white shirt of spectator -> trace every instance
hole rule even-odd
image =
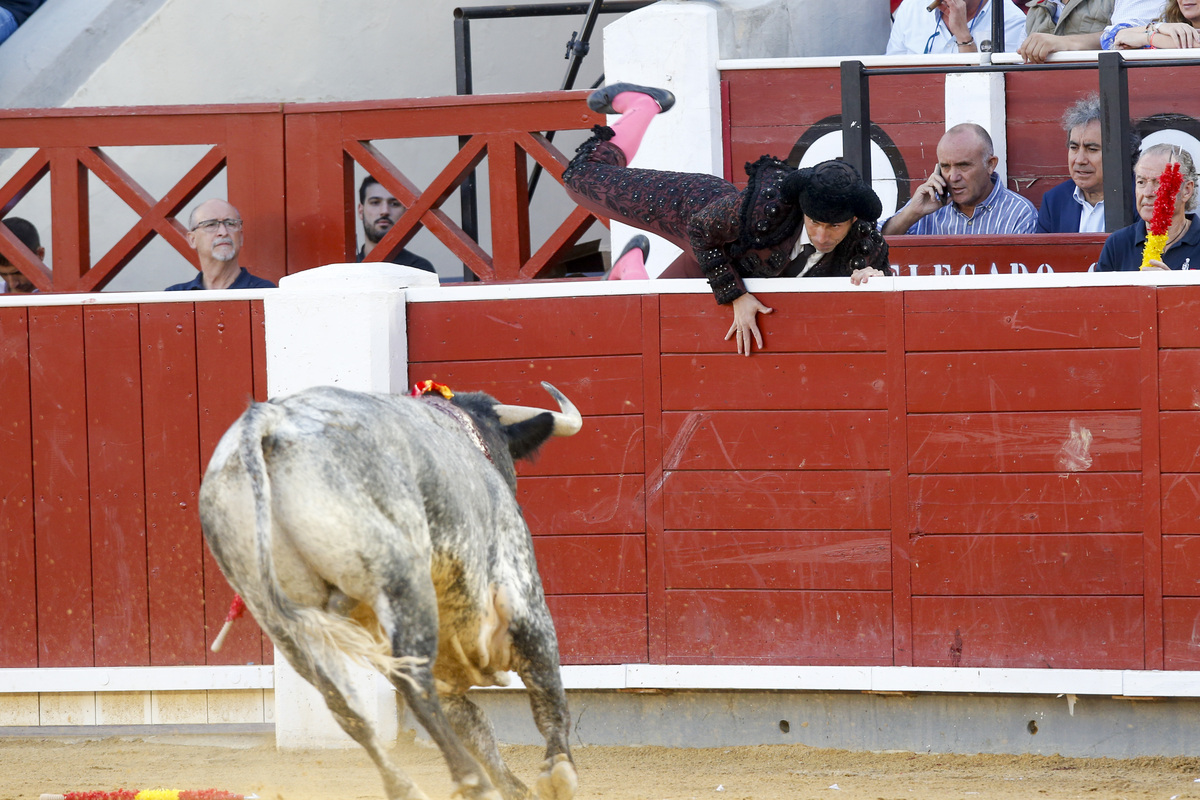
[[[1081,189],[1076,185],[1073,195],[1074,199],[1081,207],[1081,213],[1078,233],[1105,233],[1105,216],[1103,199],[1094,205],[1090,204],[1085,198]]]
[[[916,54],[959,54],[959,49],[956,40],[944,23],[940,10],[928,11],[929,0],[904,0],[895,12],[891,32],[886,51],[887,55]],[[1025,37],[1025,14],[1010,0],[986,0],[968,26],[977,45],[991,40],[992,6],[998,2],[1003,9],[1005,32],[1005,52],[1015,52]]]

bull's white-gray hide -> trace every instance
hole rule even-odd
[[[465,695],[470,686],[506,684],[508,670],[516,671],[526,685],[537,726],[547,739],[546,761],[535,785],[542,800],[570,800],[577,782],[568,743],[569,715],[560,677],[557,642],[535,562],[531,538],[516,501],[514,459],[531,455],[549,436],[574,434],[582,424],[577,409],[547,383],[563,412],[502,406],[480,392],[422,399],[318,387],[250,407],[223,436],[208,467],[199,495],[203,533],[225,576],[292,667],[319,690],[340,726],[369,753],[381,772],[389,800],[426,797],[389,758],[386,748],[365,718],[338,651],[385,673],[442,752],[460,797],[513,800],[532,796],[500,758],[488,719]]]

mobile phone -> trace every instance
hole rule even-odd
[[[950,196],[947,188],[936,192],[937,198],[943,206],[950,202]],[[939,163],[935,168],[937,174],[945,179],[942,169]]]

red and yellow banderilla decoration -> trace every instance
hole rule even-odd
[[[244,614],[246,607],[244,602],[240,595],[235,594],[223,625],[217,636],[214,640],[210,648],[212,652],[216,652],[220,651],[234,621]]]
[[[256,800],[256,795],[243,795],[215,789],[197,790],[149,790],[135,791],[122,789],[111,791],[68,792],[64,794],[42,794],[39,800]]]
[[[1182,177],[1179,162],[1172,162],[1167,164],[1160,178],[1156,193],[1152,218],[1147,227],[1147,236],[1140,269],[1146,269],[1152,260],[1160,260],[1168,240],[1169,230],[1174,214],[1177,195],[1182,183]]]

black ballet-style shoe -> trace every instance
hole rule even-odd
[[[587,100],[588,107],[597,112],[608,114],[615,114],[619,113],[612,107],[612,100],[619,94],[623,92],[634,92],[646,95],[655,100],[663,113],[668,110],[675,104],[675,96],[669,90],[643,86],[629,83],[616,83],[593,90]]]
[[[607,279],[611,280],[632,279],[648,279],[644,264],[648,257],[650,246],[649,238],[642,234],[638,234],[631,238],[618,257],[614,262]],[[642,265],[636,269],[622,264],[624,257],[635,249],[640,250],[642,255]]]

